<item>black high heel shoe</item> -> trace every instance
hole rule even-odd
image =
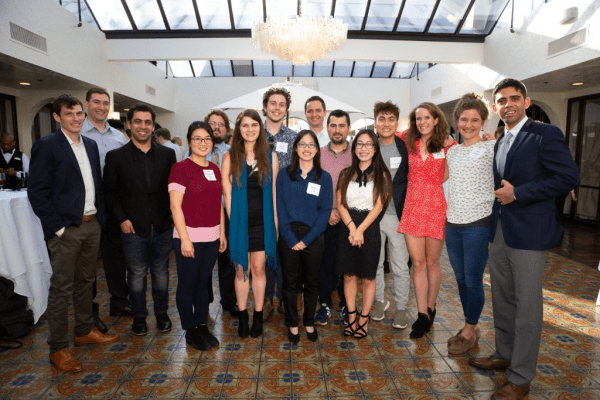
[[[313,326],[313,332],[310,332],[306,331],[306,335],[308,339],[312,342],[316,342],[318,339],[318,334],[316,329],[317,328]]]
[[[296,344],[299,343],[300,337],[299,333],[294,334],[292,333],[290,328],[288,328],[288,338],[289,342]]]
[[[350,319],[350,315],[357,314],[357,310],[353,310],[355,311],[349,311],[347,312],[348,316],[348,323],[344,329],[343,334],[347,337],[354,336],[355,331],[353,327],[353,326],[356,321],[356,316],[351,322]]]
[[[422,313],[418,313],[418,318],[413,325],[413,329],[410,334],[410,339],[415,339],[422,338],[426,332],[429,332],[431,324],[428,315]]]
[[[239,312],[239,316],[238,335],[242,338],[246,338],[249,334],[249,315],[247,309]]]
[[[362,339],[368,336],[368,331],[364,330],[366,329],[364,328],[368,326],[370,319],[370,314],[365,315],[359,314],[357,327],[354,331],[354,337],[358,339]],[[365,318],[368,320],[362,324],[360,324],[360,318]]]

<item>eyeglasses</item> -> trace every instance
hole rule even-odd
[[[356,148],[361,149],[359,148],[364,148],[370,150],[374,148],[374,143],[372,142],[367,142],[365,143],[361,142],[357,142],[356,144]]]
[[[212,127],[216,127],[214,126],[221,127],[225,127],[225,124],[221,122],[212,121],[208,123]]]
[[[208,144],[212,143],[212,138],[208,137],[204,138],[198,137],[194,137],[190,140],[194,143],[204,143]]]
[[[308,143],[300,142],[299,144],[298,142],[298,147],[304,149],[304,148],[315,149],[317,148],[317,145],[314,143]]]

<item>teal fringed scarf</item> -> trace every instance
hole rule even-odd
[[[244,165],[242,169],[241,181],[242,185],[238,188],[237,181],[233,176],[232,183],[232,190],[230,214],[229,245],[231,258],[235,264],[243,267],[244,275],[247,276],[248,272],[248,250],[249,246],[248,237],[247,169]],[[268,176],[263,176],[262,188],[263,194],[263,207],[264,241],[266,257],[266,266],[275,270],[277,267],[277,235],[274,218],[273,193],[273,176],[271,167]],[[272,153],[268,152],[269,160],[272,167]]]

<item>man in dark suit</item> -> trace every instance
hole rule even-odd
[[[566,144],[565,138],[559,129],[553,125],[538,123],[527,117],[525,111],[530,103],[525,87],[519,80],[505,79],[497,84],[493,92],[494,101],[493,109],[505,123],[505,131],[496,144],[494,166],[494,175],[497,201],[493,206],[490,240],[490,265],[496,349],[495,354],[489,357],[471,359],[469,364],[484,369],[507,369],[507,382],[493,395],[493,399],[522,399],[529,391],[536,369],[543,318],[542,277],[546,251],[562,242],[563,229],[556,211],[555,197],[565,194],[579,185],[579,172]]]
[[[51,363],[60,370],[70,372],[82,371],[82,366],[69,352],[68,327],[68,301],[72,294],[75,314],[75,345],[115,342],[119,336],[103,334],[95,328],[92,310],[92,287],[96,274],[97,257],[100,243],[101,225],[104,221],[99,153],[96,143],[80,135],[80,131],[85,116],[82,103],[71,95],[61,95],[53,102],[53,117],[62,127],[51,135],[37,141],[32,149],[28,195],[32,208],[41,221],[44,233],[50,252],[53,274],[50,281],[47,314],[50,333],[49,339]]]
[[[176,162],[175,154],[172,150],[151,141],[151,136],[154,129],[155,113],[151,107],[145,104],[135,104],[127,113],[128,126],[131,131],[131,141],[120,148],[107,153],[104,171],[104,187],[107,212],[120,226],[127,265],[127,277],[130,305],[134,318],[131,331],[136,335],[147,335],[146,317],[148,313],[146,306],[146,293],[147,271],[150,270],[152,281],[152,294],[154,302],[154,312],[157,322],[157,329],[161,332],[170,331],[172,324],[167,314],[168,308],[168,268],[169,258],[172,247],[173,232],[168,189],[168,181],[171,169]]]

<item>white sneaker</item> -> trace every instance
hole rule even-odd
[[[387,300],[386,299],[385,303],[380,301],[375,300],[373,303],[373,306],[370,313],[371,319],[376,321],[380,321],[384,319],[385,317],[385,311],[389,308],[390,304],[391,303]]]

